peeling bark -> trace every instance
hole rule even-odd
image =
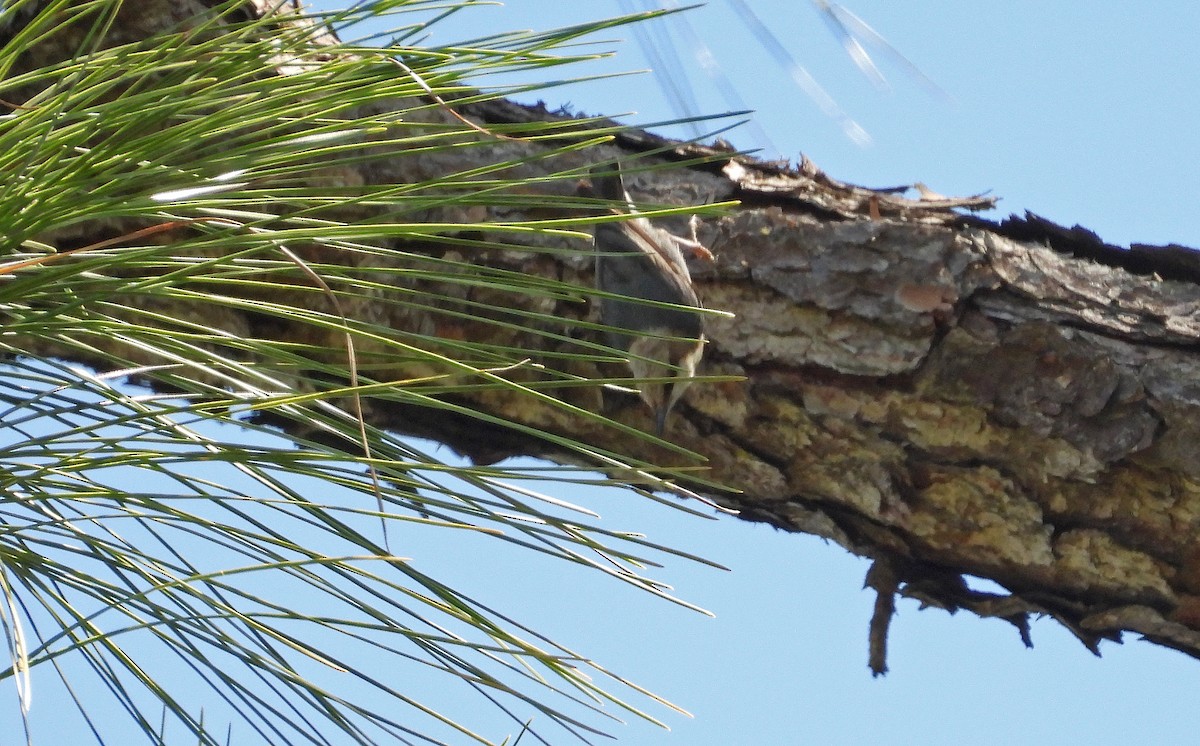
[[[687,205],[737,198],[744,204],[734,215],[706,221],[699,235],[718,254],[715,264],[692,269],[704,305],[734,312],[736,319],[710,318],[704,374],[741,374],[744,383],[694,384],[674,414],[666,437],[707,458],[707,478],[742,491],[700,490],[747,520],[822,536],[877,562],[871,582],[881,596],[871,647],[882,652],[892,596],[897,592],[933,606],[1009,620],[1028,643],[1028,615],[1052,615],[1091,649],[1128,631],[1200,657],[1200,286],[1200,261],[1184,246],[1112,248],[1084,229],[1055,226],[1032,215],[993,223],[961,212],[990,205],[986,198],[907,200],[895,190],[872,190],[836,182],[805,161],[798,169],[632,131],[609,145],[557,160],[556,169],[661,148],[660,161],[710,163],[634,176],[628,187],[639,201]],[[435,438],[481,462],[521,454],[563,460],[566,455],[514,431],[436,412],[375,406],[370,418],[397,431]],[[507,394],[489,394],[470,402],[505,420],[568,433],[608,450],[646,454],[645,441],[572,419],[567,412]],[[535,143],[505,141],[421,160],[381,158],[342,178],[365,183],[406,181],[536,150]],[[388,306],[359,310],[385,317],[397,328],[526,346],[532,359],[551,351],[547,337],[502,330],[483,321],[443,329]],[[592,285],[590,261],[514,251],[484,251],[474,255],[478,263]],[[556,115],[503,101],[462,108],[482,126]],[[580,304],[504,295],[513,306],[567,318],[593,313]],[[650,418],[633,396],[615,403],[614,417],[649,432]],[[146,33],[154,8],[186,5],[148,1],[127,34]],[[964,575],[993,579],[1008,596],[968,589]],[[254,321],[229,312],[225,326],[240,333],[261,333]],[[596,393],[577,390],[578,404],[597,407]],[[491,219],[523,218],[508,208]],[[472,289],[469,300],[496,300]],[[274,329],[269,333],[285,338],[296,330]],[[545,186],[565,194],[569,184]],[[454,220],[451,211],[429,219]]]

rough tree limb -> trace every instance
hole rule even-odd
[[[744,204],[734,215],[705,222],[699,234],[718,254],[715,264],[693,269],[705,305],[734,312],[737,318],[710,320],[706,373],[743,375],[745,383],[694,384],[674,415],[667,437],[706,458],[712,480],[740,488],[739,493],[710,490],[706,495],[749,520],[824,537],[877,562],[873,582],[885,617],[894,591],[926,604],[1009,620],[1027,642],[1029,614],[1052,615],[1091,648],[1126,631],[1200,657],[1200,327],[1200,262],[1183,246],[1115,249],[1083,229],[1064,229],[1030,215],[994,224],[959,211],[987,206],[987,199],[905,199],[895,190],[873,190],[838,183],[805,161],[796,169],[631,131],[610,145],[555,161],[557,169],[655,149],[658,160],[712,162],[632,177],[629,188],[640,201],[686,205],[738,198]],[[565,455],[514,432],[423,410],[378,409],[370,417],[398,431],[435,438],[482,462],[520,454],[556,459]],[[645,453],[644,442],[521,398],[496,395],[472,401],[503,419],[566,432],[613,451]],[[382,158],[347,176],[368,183],[424,179],[449,169],[535,150],[536,144],[498,140],[493,148],[464,149],[426,159]],[[473,256],[476,262],[591,285],[590,261],[508,251],[485,251]],[[482,126],[554,115],[508,102],[463,107]],[[564,317],[587,315],[579,305],[509,297],[509,302]],[[649,415],[629,396],[613,415],[648,431]],[[425,332],[429,322],[384,306],[376,310],[394,325]],[[442,333],[486,341],[498,327],[465,322]],[[1006,595],[976,592],[963,579],[967,575],[992,579],[1011,591]],[[548,351],[546,337],[531,333],[520,338],[533,359]],[[143,7],[126,33],[146,33],[153,11]],[[256,334],[253,319],[229,318],[228,327]],[[492,219],[527,218],[510,207]],[[872,628],[884,635],[887,619],[879,617]],[[476,289],[470,300],[495,301]],[[455,252],[441,243],[429,252]]]

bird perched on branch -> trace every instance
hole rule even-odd
[[[597,289],[637,300],[604,297],[600,299],[600,317],[603,324],[630,332],[609,332],[609,345],[628,353],[628,363],[635,378],[658,378],[671,380],[637,382],[639,394],[655,415],[656,434],[663,434],[668,414],[689,385],[704,351],[703,319],[695,309],[702,307],[694,290],[682,249],[687,248],[711,259],[711,254],[700,244],[655,227],[645,217],[633,217],[627,220],[597,224],[595,231]],[[625,188],[619,164],[614,163],[594,167],[590,174],[595,196],[613,201],[612,213],[638,214]],[[676,308],[645,304],[638,299],[688,307]]]

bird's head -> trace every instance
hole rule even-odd
[[[640,396],[654,414],[656,434],[661,436],[665,429],[667,416],[691,383],[702,355],[704,342],[703,337],[693,340],[671,339],[660,336],[644,336],[635,338],[629,349],[629,365],[634,377],[641,379],[668,379],[664,380],[649,380],[636,383]],[[671,332],[663,330],[664,335]]]

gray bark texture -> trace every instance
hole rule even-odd
[[[627,182],[635,200],[688,206],[736,198],[742,206],[728,216],[705,220],[698,231],[717,259],[691,267],[703,305],[735,314],[707,319],[708,346],[701,374],[744,376],[743,382],[695,383],[672,415],[666,438],[706,458],[704,478],[741,491],[692,487],[747,520],[824,537],[875,562],[867,582],[881,594],[872,628],[872,665],[881,672],[887,625],[896,593],[938,607],[1009,620],[1026,639],[1029,614],[1050,614],[1089,647],[1127,632],[1200,656],[1200,340],[1200,261],[1184,247],[1110,247],[1086,230],[1062,228],[1030,215],[993,223],[963,212],[988,206],[987,199],[904,198],[895,190],[878,191],[837,183],[806,161],[798,167],[756,161],[713,147],[671,143],[648,133],[630,132],[603,146],[554,162],[557,169],[657,150],[651,161],[704,163],[632,175]],[[434,438],[481,462],[519,454],[564,459],[553,447],[510,429],[435,412],[376,409],[369,417],[397,431]],[[503,420],[566,433],[610,451],[647,455],[646,440],[573,418],[568,411],[504,393],[469,401]],[[349,183],[409,182],[480,162],[534,152],[536,143],[498,139],[493,147],[467,148],[421,160],[385,157],[339,176]],[[550,352],[548,337],[465,320],[452,328],[387,307],[374,310],[397,326],[457,338],[525,344],[532,359]],[[590,287],[592,266],[586,258],[487,249],[476,254],[478,264],[552,276]],[[145,2],[117,32],[136,36],[177,21],[188,2]],[[461,112],[483,127],[555,115],[509,102],[463,106]],[[505,295],[507,304],[565,318],[588,317],[586,304]],[[635,396],[616,396],[611,415],[645,432],[653,423]],[[964,576],[993,579],[1009,594],[971,591]],[[227,328],[255,334],[254,322],[227,312]],[[581,406],[598,407],[597,392],[569,389]],[[485,289],[461,290],[465,300],[494,302]],[[544,188],[565,196],[572,185],[557,183]],[[663,449],[657,458],[678,463],[679,453]],[[516,207],[490,218],[520,220]],[[449,210],[430,220],[464,219]],[[685,234],[684,220],[662,226]],[[429,253],[457,251],[439,243]]]

